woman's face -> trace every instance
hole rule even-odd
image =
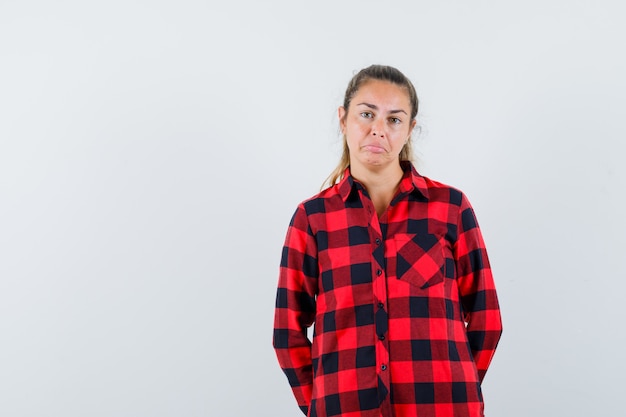
[[[416,122],[411,119],[411,107],[408,93],[404,87],[386,81],[374,80],[369,80],[362,85],[352,99],[347,113],[345,107],[340,107],[338,111],[341,129],[346,138],[350,154],[350,161],[351,169],[357,169],[378,170],[394,164],[399,164],[399,155],[408,138]]]

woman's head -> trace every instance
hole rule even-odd
[[[385,81],[392,83],[405,88],[411,105],[411,120],[414,120],[418,112],[419,101],[414,87],[410,80],[396,68],[390,66],[376,65],[372,65],[361,70],[351,79],[345,92],[343,106],[347,112],[350,106],[352,99],[362,85],[368,81],[372,80]]]
[[[406,112],[402,113],[406,136],[402,140],[401,148],[396,149],[393,157],[399,162],[404,160],[411,161],[413,157],[410,134],[416,122],[415,120],[418,112],[418,98],[413,85],[407,77],[394,67],[378,65],[373,65],[359,71],[350,81],[345,93],[343,105],[339,109],[340,124],[343,135],[343,153],[339,164],[327,179],[325,183],[331,186],[342,176],[346,168],[350,165],[351,159],[349,142],[354,146],[354,137],[347,138],[350,125],[359,127],[353,123],[359,120],[356,115],[361,115],[362,109],[358,108],[364,103],[353,103],[354,98],[374,90],[376,86],[388,86],[387,93],[392,92],[392,98],[397,98],[402,103],[401,107],[406,108]],[[367,114],[368,118],[375,116]],[[349,119],[351,114],[354,119]],[[395,125],[392,129],[398,129]],[[387,117],[385,114],[380,117]]]

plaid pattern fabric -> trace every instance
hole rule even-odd
[[[480,385],[495,351],[502,329],[497,297],[484,243],[473,211],[466,197],[460,191],[419,175],[411,164],[403,163],[405,173],[396,196],[385,213],[379,218],[364,188],[346,172],[342,181],[299,205],[290,223],[282,254],[276,303],[273,343],[280,365],[287,377],[301,410],[311,417],[337,416],[350,417],[382,416],[473,417],[483,415],[483,403]],[[313,342],[307,338],[306,329],[314,324]]]

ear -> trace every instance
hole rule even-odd
[[[340,127],[342,133],[345,134],[345,121],[346,111],[344,107],[342,106],[341,105],[338,109],[338,115]]]

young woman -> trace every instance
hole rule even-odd
[[[490,363],[502,331],[498,301],[484,243],[472,207],[461,191],[420,175],[412,165],[411,134],[416,124],[418,101],[413,84],[394,67],[373,65],[357,73],[348,85],[343,104],[338,111],[344,146],[343,158],[328,180],[329,188],[299,205],[290,223],[282,255],[276,304],[273,342],[280,365],[287,376],[301,410],[309,416],[376,416],[483,417],[483,402],[480,385]],[[306,329],[314,324],[313,342],[308,339]]]

